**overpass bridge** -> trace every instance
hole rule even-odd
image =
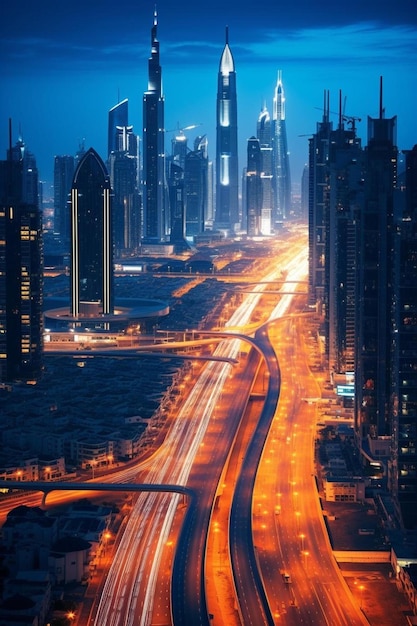
[[[176,493],[189,498],[190,502],[194,502],[195,496],[194,491],[184,486],[171,484],[120,483],[87,482],[47,481],[3,481],[0,481],[0,489],[9,489],[35,492],[39,491],[43,493],[42,506],[46,506],[46,499],[48,494],[54,491],[92,491],[115,492],[143,492]]]

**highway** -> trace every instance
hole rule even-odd
[[[106,580],[102,596],[92,619],[95,626],[121,626],[133,624],[142,626],[155,623],[170,623],[169,606],[162,615],[160,607],[164,607],[164,600],[159,594],[158,586],[160,565],[167,562],[166,551],[175,551],[178,537],[171,535],[178,504],[178,496],[151,494],[141,494],[136,501]],[[186,485],[196,456],[200,450],[209,424],[224,390],[232,365],[218,362],[208,362],[174,422],[164,442],[146,472],[141,474],[140,482],[171,483]],[[192,574],[192,589],[187,589],[178,596],[187,598],[183,604],[189,608],[189,598],[193,597],[199,617],[189,622],[194,626],[208,622],[204,589],[204,555],[200,553],[199,559],[187,564]],[[227,325],[233,328],[249,324],[262,294],[246,294],[242,304],[231,317]],[[237,339],[220,342],[214,355],[237,359],[241,351],[241,341]],[[211,474],[211,461],[210,472],[200,489],[211,489],[216,480]],[[226,433],[229,439],[222,437],[226,450],[234,438],[234,425]],[[177,609],[177,595],[173,594],[174,620]],[[278,268],[266,278],[271,279],[278,274]],[[199,529],[198,534],[205,536],[205,527]],[[179,567],[175,552],[174,569]],[[185,624],[177,619],[174,623]],[[179,578],[175,574],[174,582]]]
[[[282,378],[280,401],[258,470],[254,493],[254,513],[253,536],[259,564],[275,623],[290,625],[333,626],[346,626],[366,624],[360,608],[348,589],[332,554],[320,507],[315,481],[314,458],[314,443],[317,417],[315,404],[302,402],[302,397],[316,397],[320,395],[317,381],[308,368],[308,350],[303,340],[306,317],[294,315],[274,327],[278,358],[281,364]],[[286,574],[291,582],[285,582]]]
[[[136,499],[108,573],[101,596],[97,600],[87,621],[79,626],[147,626],[229,624],[217,615],[210,615],[211,605],[206,593],[213,571],[207,563],[207,536],[211,532],[216,495],[223,493],[222,479],[231,457],[236,461],[235,484],[231,489],[229,547],[223,558],[222,569],[229,572],[239,622],[245,626],[268,624],[354,625],[363,623],[360,612],[347,589],[331,554],[314,484],[313,448],[315,419],[314,407],[301,402],[301,397],[319,397],[316,384],[305,364],[307,359],[300,341],[296,318],[288,315],[294,296],[294,283],[305,278],[307,270],[305,247],[293,245],[259,282],[256,291],[244,295],[242,303],[228,321],[224,329],[231,336],[220,341],[214,353],[215,360],[206,364],[172,424],[162,445],[151,458],[142,463],[96,481],[156,484],[174,484],[190,488],[196,495],[192,510],[179,494],[142,493]],[[249,351],[238,332],[253,333],[253,320],[261,311],[261,298],[268,284],[282,274],[283,266],[289,283],[282,283],[282,296],[252,340],[260,352]],[[267,368],[265,401],[251,432],[240,438],[240,428],[256,378],[262,370],[259,353],[266,355]],[[76,491],[64,495],[53,493],[48,496],[49,505],[79,496]],[[28,496],[26,503],[40,504],[40,496]]]
[[[269,376],[264,406],[243,462],[243,466],[236,485],[232,502],[229,531],[229,540],[232,570],[241,620],[242,624],[258,626],[262,624],[273,625],[274,620],[258,568],[257,559],[252,536],[252,499],[257,469],[278,402],[280,391],[280,370],[276,355],[269,338],[268,324],[257,332],[256,338],[260,347],[266,358]],[[289,282],[304,278],[306,271],[306,258],[302,252],[287,266]],[[292,302],[292,296],[287,294],[282,297],[270,316],[273,321],[285,315]],[[281,290],[286,291],[286,283]]]

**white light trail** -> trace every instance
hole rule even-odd
[[[170,533],[179,498],[176,494],[141,493],[134,505],[118,548],[109,570],[94,622],[95,626],[134,626],[149,626],[151,622],[158,576],[162,555]],[[231,364],[211,361],[207,364],[182,407],[157,455],[150,460],[146,483],[186,485],[196,455],[231,368]],[[227,322],[225,329],[248,325],[263,293],[252,293],[245,296],[242,303]],[[288,281],[299,280],[307,274],[307,259],[304,251],[297,255],[286,268]],[[238,338],[234,341],[225,340],[219,343],[215,351],[215,356],[236,358],[240,352],[241,342]],[[293,296],[284,293],[269,319],[273,319],[285,314]],[[277,268],[266,277],[266,281],[276,280],[281,268]],[[260,284],[256,287],[257,292],[265,290],[267,286]],[[281,290],[285,292],[291,283],[284,283]],[[143,605],[137,606],[142,597]]]

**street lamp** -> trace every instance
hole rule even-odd
[[[365,588],[364,585],[360,585],[359,587],[360,593],[360,607],[362,610],[363,598],[363,592]]]
[[[305,551],[303,552],[305,559],[305,568],[307,572],[307,558],[309,555],[309,551]]]
[[[301,533],[300,536],[302,544],[302,553],[304,550],[304,544],[305,534],[303,533]]]
[[[301,513],[298,511],[295,512],[295,513],[297,521],[297,531],[299,531],[299,520]]]

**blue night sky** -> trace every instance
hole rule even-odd
[[[379,110],[379,76],[384,80],[384,106],[387,117],[398,116],[398,149],[411,149],[417,142],[417,91],[415,87],[417,64],[417,13],[415,0],[398,0],[394,3],[377,0],[352,0],[340,3],[333,0],[263,1],[257,5],[249,1],[212,0],[206,3],[187,0],[161,0],[157,3],[158,26],[165,101],[165,128],[169,130],[192,124],[202,124],[187,134],[190,147],[197,134],[208,134],[210,159],[215,157],[215,110],[218,66],[225,39],[225,26],[229,25],[229,40],[237,71],[240,170],[246,165],[246,140],[256,133],[256,121],[264,101],[272,115],[272,99],[278,70],[282,70],[286,101],[287,132],[293,182],[299,182],[307,156],[308,138],[321,118],[324,90],[330,90],[330,109],[338,112],[339,89],[346,98],[345,113],[363,119],[358,125],[358,134],[366,145],[367,116],[377,117]],[[108,110],[122,99],[129,98],[129,117],[136,133],[142,136],[142,95],[147,87],[147,63],[150,52],[150,32],[155,4],[146,0],[120,0],[111,3],[104,0],[74,0],[70,3],[48,0],[3,2],[0,11],[0,47],[2,94],[0,101],[0,158],[5,158],[8,141],[8,118],[13,120],[13,144],[17,140],[20,128],[27,147],[36,155],[42,181],[52,181],[54,154],[75,154],[81,139],[106,159]],[[166,151],[170,152],[171,131],[166,137]]]

